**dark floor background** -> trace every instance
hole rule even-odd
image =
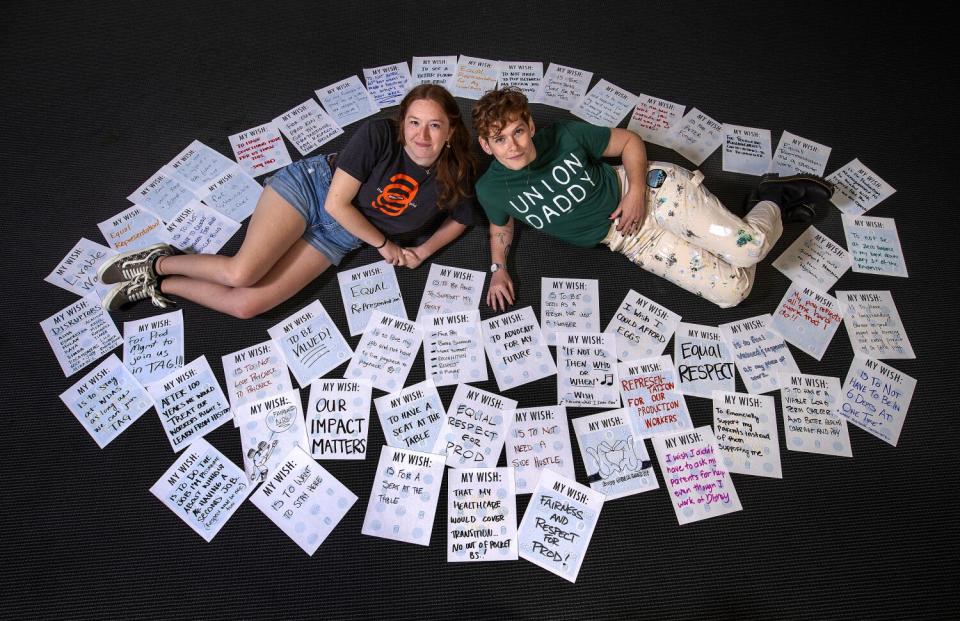
[[[273,2],[105,2],[8,4],[0,36],[4,79],[0,132],[4,147],[0,193],[4,373],[1,378],[5,450],[0,617],[429,618],[525,617],[888,618],[947,616],[956,606],[956,544],[957,298],[955,152],[955,65],[947,59],[946,30],[924,4],[871,3],[848,9],[837,3],[702,2],[558,3],[319,3]],[[311,96],[315,89],[371,67],[425,55],[462,54],[494,59],[551,61],[592,71],[617,85],[701,109],[718,120],[773,130],[774,147],[783,129],[833,147],[828,174],[857,157],[898,190],[868,215],[896,218],[910,279],[845,274],[838,288],[891,290],[918,358],[891,364],[919,381],[897,449],[850,425],[853,460],[782,450],[784,480],[734,476],[744,511],[680,528],[663,490],[606,504],[575,586],[527,562],[446,564],[444,489],[429,549],[360,535],[360,529],[383,434],[373,422],[366,462],[324,462],[360,499],[312,559],[247,503],[207,545],[147,491],[174,459],[155,414],[151,411],[101,451],[57,397],[80,376],[65,380],[37,324],[76,298],[42,280],[82,235],[101,242],[96,223],[128,207],[126,196],[195,138],[230,156],[227,136],[267,121]],[[774,310],[789,283],[767,261],[760,267],[754,294],[741,306],[724,312],[600,249],[577,251],[525,229],[511,260],[521,306],[538,305],[540,276],[600,278],[604,322],[632,287],[694,322],[714,325]],[[290,301],[262,318],[239,322],[185,302],[186,360],[205,354],[220,377],[219,356],[265,339],[267,328],[317,297],[346,330],[335,274],[331,271]],[[484,270],[489,262],[485,231],[479,226],[433,259],[448,265]],[[717,152],[703,164],[708,186],[729,205],[740,205],[755,178],[723,172]],[[795,350],[801,371],[844,378],[853,354],[842,326],[821,363]],[[506,393],[523,407],[552,403],[556,386],[553,377]],[[415,313],[428,269],[398,271],[409,313]],[[238,432],[228,423],[207,438],[233,461],[241,463]],[[842,244],[844,239],[838,210],[817,227]],[[708,401],[689,398],[695,425],[711,423]],[[348,257],[344,269],[380,259],[369,247]],[[804,227],[791,224],[770,257],[777,257]],[[534,112],[541,125],[570,115],[540,106]],[[650,145],[650,158],[686,163],[672,152]],[[119,323],[155,312],[141,307],[114,318]],[[424,379],[419,359],[408,381]]]

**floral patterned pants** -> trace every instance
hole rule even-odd
[[[756,264],[764,258],[780,237],[783,231],[779,206],[769,201],[760,202],[742,219],[727,210],[714,195],[701,185],[703,175],[669,163],[651,162],[648,166],[646,212],[644,223],[638,232],[625,236],[616,231],[616,221],[601,242],[641,267],[724,308],[736,306],[746,298],[752,288]],[[628,189],[627,178],[622,166],[615,168],[620,180],[622,196]]]

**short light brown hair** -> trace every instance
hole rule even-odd
[[[480,98],[475,105],[472,112],[473,125],[478,137],[485,139],[498,135],[505,126],[515,121],[521,120],[529,124],[532,119],[526,95],[516,88],[506,87],[506,88],[489,91]]]

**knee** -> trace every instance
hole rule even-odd
[[[276,306],[276,303],[261,296],[257,295],[248,289],[235,289],[232,293],[230,301],[225,310],[232,316],[239,319],[250,319],[270,310]]]
[[[236,288],[251,287],[261,279],[266,271],[260,266],[252,265],[235,257],[229,263],[224,274],[225,285]]]
[[[754,269],[738,269],[727,282],[702,292],[701,295],[721,308],[731,308],[737,306],[747,298],[752,290]]]

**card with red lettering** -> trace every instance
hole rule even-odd
[[[437,505],[441,488],[445,461],[443,456],[383,446],[363,523],[362,534],[428,546],[430,542]]]
[[[459,384],[444,418],[444,423],[440,431],[440,441],[435,447],[437,454],[446,455],[448,465],[454,468],[469,467],[492,467],[496,466],[505,442],[510,420],[505,413],[516,408],[517,401],[464,384]]]
[[[651,439],[680,525],[743,510],[729,473],[721,462],[722,457],[710,425],[671,435],[657,435]]]
[[[562,405],[519,409],[504,414],[513,417],[505,444],[507,465],[514,469],[516,492],[520,494],[529,494],[535,489],[542,470],[549,469],[571,479],[575,479],[575,475],[566,409]]]
[[[367,380],[334,380],[315,380],[311,385],[306,420],[311,455],[316,459],[363,460],[366,455],[372,386]]]
[[[518,559],[516,503],[513,468],[473,468],[448,470],[448,493],[447,562],[505,561]]]
[[[606,501],[652,490],[659,487],[644,440],[635,433],[629,414],[625,409],[617,409],[592,415],[575,418],[572,422],[590,486],[606,496]]]
[[[844,315],[838,299],[801,283],[792,282],[767,325],[769,330],[816,359],[821,360],[838,328]]]
[[[291,158],[279,130],[274,122],[269,122],[233,135],[228,138],[234,154],[236,161],[247,174],[254,177],[268,173],[283,167],[291,163]]]
[[[625,409],[629,413],[636,435],[641,438],[651,437],[656,434],[671,433],[684,430],[692,430],[693,426],[684,396],[677,389],[676,372],[669,356],[661,356],[624,362],[619,364],[620,390]]]
[[[711,398],[713,390],[725,390],[731,392],[735,390],[734,362],[730,349],[724,341],[718,328],[698,324],[680,323],[675,334],[674,345],[674,361],[676,365],[679,391],[686,395]]]
[[[440,453],[438,445],[445,412],[445,408],[432,380],[428,379],[422,382],[406,387],[399,391],[377,398],[374,402],[386,442],[389,446],[431,453]]]
[[[641,94],[626,128],[637,134],[647,142],[670,148],[672,148],[672,144],[669,140],[670,131],[682,118],[685,109],[684,105],[653,97],[645,94]]]
[[[833,377],[797,374],[783,376],[781,398],[786,447],[790,450],[847,457],[852,457],[852,453],[846,420],[838,414],[841,391],[839,380]]]
[[[713,391],[713,415],[715,435],[720,452],[723,456],[725,469],[733,473],[778,478],[782,478],[781,464],[774,398],[769,396]]]
[[[167,242],[163,226],[163,222],[159,217],[140,206],[134,205],[97,225],[110,247],[118,252],[126,252],[146,247],[154,244]]]
[[[221,360],[229,398],[233,409],[240,405],[289,390],[293,387],[288,368],[277,344],[271,339],[256,345],[222,356]]]
[[[237,421],[240,432],[245,470],[250,481],[254,484],[267,480],[283,460],[286,454],[294,447],[307,448],[308,444],[299,389],[292,390],[241,405],[234,410],[234,416]]]
[[[859,352],[855,352],[855,356],[843,385],[839,413],[852,423],[893,446],[897,445],[917,382],[915,379],[882,362],[870,358]]]
[[[543,470],[518,529],[519,556],[571,582],[575,582],[597,523],[605,498],[603,494],[550,470]]]

